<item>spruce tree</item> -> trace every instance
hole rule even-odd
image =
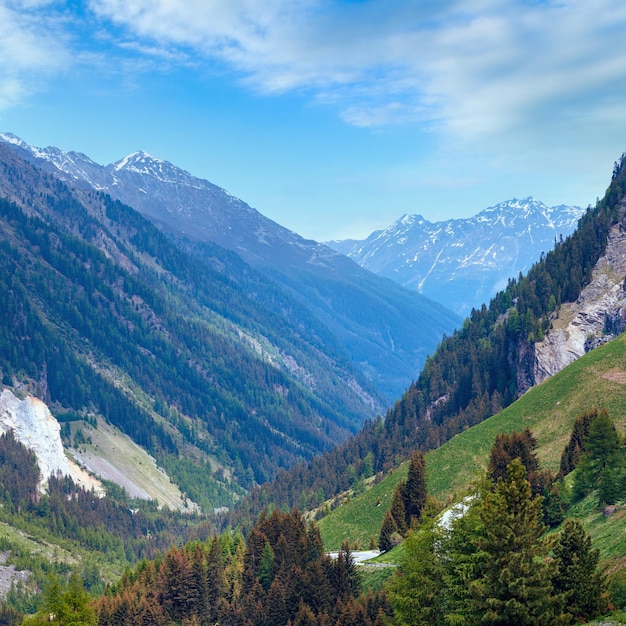
[[[619,436],[612,421],[607,412],[603,409],[590,425],[585,452],[582,456],[574,482],[573,493],[575,499],[581,499],[597,487],[600,504],[614,504],[623,494],[622,490],[624,481],[625,465],[624,456]]]
[[[485,567],[485,560],[479,546],[485,535],[481,514],[482,497],[477,496],[469,503],[469,507],[464,514],[453,519],[443,533],[441,552],[447,556],[443,561],[443,576],[446,599],[445,605],[446,623],[453,624],[474,624],[477,620],[477,616],[472,605],[472,594],[471,583],[481,577]],[[488,486],[482,485],[478,491],[484,491]]]
[[[275,572],[275,557],[274,552],[269,542],[266,542],[260,557],[258,572],[258,577],[261,584],[266,591],[268,591],[271,585]]]
[[[599,551],[591,548],[591,540],[578,520],[568,519],[554,549],[554,558],[557,568],[553,583],[556,592],[567,594],[567,610],[576,621],[586,621],[604,612],[607,608],[607,598],[605,581],[601,573],[597,571],[599,556]]]
[[[441,556],[437,551],[440,535],[436,526],[432,520],[426,519],[419,528],[411,531],[405,542],[405,556],[397,574],[387,588],[387,595],[394,610],[394,624],[398,626],[438,626],[445,623],[444,615],[445,597]]]
[[[564,476],[568,474],[576,468],[586,447],[590,427],[592,423],[598,415],[598,411],[596,407],[578,416],[575,420],[569,442],[563,452],[561,457],[559,475]]]
[[[492,490],[485,495],[482,503],[481,518],[484,529],[484,536],[479,542],[481,566],[480,578],[469,583],[473,598],[472,603],[474,615],[480,616],[480,623],[501,626],[515,624],[519,626],[551,626],[567,623],[568,616],[563,612],[564,598],[555,592],[552,585],[554,566],[548,559],[549,544],[540,538],[546,529],[541,520],[541,497],[533,497],[524,466],[519,459],[514,459],[508,467],[506,480],[499,479]]]
[[[387,511],[384,518],[379,537],[379,548],[382,552],[386,552],[392,548],[395,544],[393,536],[398,533],[397,525],[393,516],[390,511]]]
[[[405,488],[405,482],[400,480],[394,491],[390,513],[394,521],[396,527],[394,530],[403,535],[405,535],[408,528],[407,525],[407,518],[404,500]]]
[[[403,497],[405,509],[406,521],[408,527],[421,519],[422,512],[427,500],[427,492],[426,475],[424,454],[420,451],[415,451],[411,458],[406,482],[403,489]]]

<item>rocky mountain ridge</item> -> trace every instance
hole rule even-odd
[[[76,188],[103,191],[146,216],[190,253],[205,258],[215,255],[205,249],[208,242],[231,250],[256,270],[261,272],[303,306],[333,333],[356,371],[374,387],[385,403],[392,403],[414,379],[425,361],[443,335],[452,331],[462,321],[453,312],[413,291],[407,290],[362,268],[356,263],[325,245],[304,238],[267,218],[244,202],[208,181],[200,179],[168,162],[138,151],[106,166],[99,165],[85,155],[74,152],[64,152],[55,147],[37,148],[10,134],[0,134],[0,142],[14,151],[22,158]],[[277,301],[275,313],[282,316],[285,307]],[[217,258],[216,266],[224,262]]]
[[[560,307],[558,313],[544,339],[534,344],[535,361],[533,374],[534,384],[538,384],[561,370],[591,349],[608,341],[622,333],[626,326],[626,293],[625,289],[626,271],[626,202],[620,205],[622,220],[611,228],[605,253],[596,264],[593,270],[591,282],[585,287],[575,302],[565,303]]]
[[[471,309],[489,301],[497,291],[505,288],[509,279],[527,271],[540,257],[554,247],[555,242],[573,231],[584,210],[579,207],[562,205],[550,207],[530,196],[520,200],[515,198],[488,208],[470,218],[431,222],[419,215],[405,215],[384,230],[372,233],[367,239],[360,241],[349,240],[329,242],[330,246],[348,256],[367,269],[426,295],[463,315],[467,315]]]
[[[131,206],[164,227],[181,232],[193,240],[212,241],[239,254],[247,261],[274,265],[276,256],[282,261],[296,258],[309,264],[327,266],[337,259],[337,254],[322,244],[305,239],[267,218],[244,202],[223,189],[140,149],[105,167],[96,163],[86,155],[73,151],[65,152],[55,147],[40,148],[32,146],[10,133],[0,133],[0,140],[20,149],[22,155],[69,183],[105,191],[113,197]]]

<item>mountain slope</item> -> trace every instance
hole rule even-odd
[[[86,420],[100,414],[150,452],[190,496],[206,494],[211,483],[218,498],[212,505],[230,504],[230,494],[272,477],[278,469],[315,455],[344,439],[380,406],[327,327],[271,282],[222,248],[204,246],[202,258],[177,247],[140,214],[100,192],[69,189],[64,183],[21,159],[10,147],[0,143],[0,197],[0,230],[0,287],[7,296],[0,301],[0,365],[3,385],[27,387],[67,420]]]
[[[55,148],[37,149],[11,135],[3,134],[0,140],[26,158],[62,178],[72,185],[102,190],[146,215],[165,231],[189,239],[192,251],[204,242],[216,243],[235,252],[248,263],[278,283],[328,327],[349,355],[354,366],[373,383],[388,402],[395,400],[416,377],[426,358],[434,349],[444,334],[451,332],[460,320],[454,313],[418,294],[372,274],[324,245],[303,238],[266,218],[243,202],[207,181],[199,179],[165,161],[137,152],[107,166],[100,166],[84,155],[72,152],[66,153]]]
[[[626,334],[608,343],[588,353],[551,378],[533,388],[504,410],[465,431],[426,455],[428,488],[430,493],[443,502],[455,493],[458,499],[465,494],[473,482],[486,472],[490,450],[497,435],[501,433],[521,432],[527,426],[536,437],[538,445],[536,452],[540,465],[556,474],[559,469],[561,455],[567,444],[576,417],[593,408],[606,408],[621,435],[626,434]],[[337,549],[346,538],[366,546],[370,535],[377,537],[386,510],[391,507],[393,492],[398,481],[406,478],[406,464],[363,495],[355,497],[319,521],[319,526],[327,549]]]
[[[549,207],[531,197],[520,200],[514,199],[485,209],[473,217],[432,223],[417,215],[405,215],[386,229],[374,232],[364,241],[351,240],[328,242],[332,248],[343,253],[374,273],[391,279],[408,288],[415,290],[441,303],[462,315],[468,315],[471,309],[489,301],[499,290],[505,288],[509,279],[527,271],[543,254],[551,250],[558,239],[571,234],[584,211],[580,207],[561,206]]]
[[[427,361],[417,380],[411,385],[382,421],[370,422],[353,438],[324,456],[286,472],[279,473],[276,480],[251,494],[241,508],[241,515],[257,512],[263,500],[292,505],[300,501],[302,492],[312,503],[319,492],[328,497],[347,489],[355,478],[391,468],[415,449],[430,450],[438,447],[458,433],[477,424],[509,405],[536,383],[537,346],[558,323],[561,310],[569,310],[564,303],[575,303],[596,275],[615,271],[614,283],[623,285],[626,275],[618,275],[619,265],[603,266],[613,256],[606,246],[615,241],[610,233],[626,228],[626,201],[622,195],[626,185],[626,155],[616,164],[611,183],[603,199],[582,217],[576,231],[517,280],[510,280],[507,288],[479,310],[474,310],[461,329],[443,340],[439,347]],[[604,310],[604,320],[621,319],[622,325],[611,330],[617,332],[624,328],[625,316],[620,314],[620,300],[616,299],[617,310]],[[350,466],[352,479],[345,473]]]

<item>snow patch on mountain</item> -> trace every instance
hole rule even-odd
[[[473,217],[431,223],[420,215],[404,215],[386,229],[374,232],[365,241],[329,242],[329,246],[351,258],[365,268],[424,294],[463,315],[489,301],[508,280],[527,270],[545,253],[553,248],[556,240],[573,232],[584,209],[562,205],[549,207],[531,196],[521,199],[514,198],[485,209]]]

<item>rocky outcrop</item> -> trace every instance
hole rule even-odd
[[[585,287],[576,302],[563,304],[559,312],[544,340],[535,344],[534,384],[537,384],[558,372],[591,349],[610,340],[622,332],[626,326],[626,293],[624,286],[626,275],[626,218],[622,218],[621,222],[613,227],[609,235],[606,251],[595,266],[590,284]],[[626,211],[625,204],[622,211]]]
[[[30,395],[21,400],[6,388],[0,395],[0,432],[4,433],[12,429],[16,440],[35,453],[41,474],[40,488],[44,489],[50,475],[60,473],[66,476],[70,476],[74,482],[88,490],[94,489],[99,493],[104,493],[101,483],[82,470],[78,465],[66,457],[60,435],[60,424],[52,414],[44,402]]]

